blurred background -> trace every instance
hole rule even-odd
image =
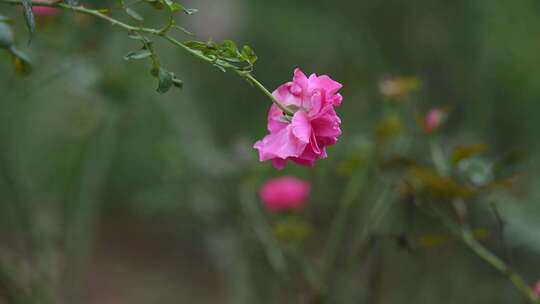
[[[378,89],[381,80],[399,76],[416,77],[422,87],[410,97],[393,105],[421,114],[433,107],[450,107],[449,118],[440,134],[446,150],[458,144],[483,143],[489,145],[488,159],[521,148],[527,155],[516,195],[494,196],[505,222],[505,246],[490,236],[485,243],[509,262],[532,285],[540,276],[540,171],[538,165],[540,126],[540,2],[532,0],[515,1],[369,0],[305,1],[185,0],[185,6],[200,9],[195,15],[177,15],[177,22],[196,34],[195,38],[178,34],[182,39],[215,40],[229,39],[252,46],[259,58],[254,75],[271,90],[291,79],[294,68],[299,67],[306,73],[327,74],[342,83],[343,104],[337,111],[343,120],[340,143],[329,148],[329,159],[319,162],[313,169],[291,165],[281,172],[259,161],[252,144],[266,134],[267,98],[231,72],[224,73],[159,40],[155,46],[164,65],[184,81],[184,88],[159,95],[147,61],[123,61],[123,56],[140,45],[106,22],[66,11],[56,16],[37,17],[37,32],[30,45],[20,8],[1,4],[0,14],[11,17],[18,46],[33,60],[33,74],[24,77],[16,75],[7,52],[0,53],[0,262],[0,303],[305,303],[301,281],[281,278],[270,265],[253,229],[253,221],[242,207],[243,185],[255,188],[271,176],[292,175],[312,182],[312,192],[306,207],[297,216],[310,226],[310,234],[300,247],[315,266],[348,178],[347,164],[359,158],[376,141],[374,137],[388,102]],[[522,303],[509,281],[454,241],[408,250],[391,241],[379,242],[370,262],[359,258],[353,266],[343,264],[333,280],[329,303]],[[369,234],[399,233],[413,229],[405,219],[406,210],[398,202]],[[347,231],[353,238],[376,194],[364,185]],[[142,4],[138,10],[148,25],[158,27],[167,16]],[[421,131],[408,135],[415,143],[411,152],[418,161],[430,162],[419,150],[426,144]],[[479,207],[478,224],[493,228],[497,220],[488,208]],[[445,231],[438,223],[421,220],[416,236]],[[80,1],[93,8],[115,7],[116,1]],[[272,222],[276,217],[259,208],[262,216]],[[244,203],[260,205],[252,188],[252,200]],[[376,190],[379,175],[369,177]],[[129,20],[121,11],[115,13],[120,19]]]

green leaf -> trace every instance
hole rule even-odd
[[[13,46],[12,46],[10,50],[13,56],[13,58],[12,62],[15,69],[18,74],[25,76],[30,74],[32,69],[31,63],[28,57],[24,53]]]
[[[139,13],[132,9],[128,7],[129,8],[125,8],[126,13],[131,17],[136,20],[139,21],[143,21],[144,19]]]
[[[171,0],[164,0],[165,4],[168,6],[169,10],[173,13],[177,12],[183,9],[183,6]]]
[[[140,49],[142,50],[134,51],[133,51],[125,55],[124,58],[126,60],[137,60],[146,58],[152,56],[152,52],[146,49]]]
[[[22,0],[23,8],[26,24],[30,34],[30,36],[29,40],[31,41],[33,35],[35,31],[35,20],[34,15],[32,9],[32,1],[30,0]]]
[[[180,89],[184,88],[183,87],[183,81],[175,76],[173,78],[173,82],[174,86]]]
[[[476,194],[474,190],[458,182],[450,177],[442,176],[435,171],[429,168],[414,167],[409,171],[410,177],[409,183],[415,187],[417,191],[421,191],[430,196],[437,198],[452,199],[457,198],[468,199]]]
[[[165,5],[163,0],[145,0],[145,2],[150,4],[151,5],[156,9],[161,10]]]
[[[146,43],[149,43],[150,41],[149,39],[137,33],[131,33],[127,36],[131,39],[142,41]]]
[[[11,48],[14,44],[14,38],[13,33],[11,29],[8,25],[4,23],[0,23],[0,48],[5,48],[7,49]]]
[[[473,144],[471,145],[461,145],[454,148],[452,152],[451,159],[453,164],[456,165],[460,162],[464,160],[478,155],[483,153],[483,152],[487,150],[487,145],[483,144]]]
[[[214,66],[223,72],[226,72],[226,70],[223,66],[216,64],[214,64]]]
[[[179,11],[183,11],[185,13],[189,15],[191,15],[199,11],[196,9],[192,9],[186,8],[182,5],[172,0],[163,0],[166,5],[168,6],[169,10],[173,13],[175,13]]]
[[[159,68],[158,77],[158,85],[157,92],[161,93],[165,93],[175,84],[174,79],[174,74],[161,67]]]
[[[194,8],[188,9],[190,8],[184,8],[183,10],[186,14],[191,15],[198,12],[198,9],[192,9]]]
[[[196,41],[187,41],[183,43],[191,49],[200,50],[205,50],[208,48],[208,44],[204,42]]]
[[[251,47],[244,45],[241,52],[242,58],[251,64],[253,64],[257,61],[258,57],[257,56]]]
[[[494,174],[499,178],[508,176],[514,174],[519,171],[525,169],[522,168],[523,162],[527,157],[527,151],[520,149],[514,149],[500,159],[495,162],[494,167]]]
[[[193,33],[182,27],[176,24],[175,23],[172,27],[179,30],[188,35],[194,35]]]

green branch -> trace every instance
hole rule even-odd
[[[88,15],[110,22],[112,26],[116,26],[130,33],[148,34],[159,37],[181,48],[191,55],[199,59],[214,65],[216,64],[216,58],[205,56],[202,52],[195,50],[168,34],[168,29],[172,26],[171,19],[166,27],[158,29],[131,25],[111,17],[98,10],[87,8],[81,5],[73,6],[60,1],[40,0],[33,0],[31,5],[39,6],[54,7]],[[235,66],[224,61],[219,61],[219,65],[224,68],[235,70],[237,74],[251,83],[283,111],[286,116],[292,116],[294,113],[280,102],[249,72],[240,70]],[[14,5],[22,5],[23,0],[0,0],[0,3],[4,3]]]
[[[505,276],[511,281],[515,288],[525,296],[529,303],[534,304],[539,304],[540,300],[536,296],[531,288],[523,279],[520,275],[501,259],[491,252],[476,239],[470,229],[460,226],[450,219],[450,218],[439,212],[435,211],[435,215],[439,217],[450,230],[460,237],[463,242],[472,252]]]

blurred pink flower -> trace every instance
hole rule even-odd
[[[33,6],[32,9],[33,13],[37,16],[55,16],[59,14],[60,13],[60,9],[44,6]]]
[[[271,179],[264,183],[260,189],[259,195],[263,203],[269,210],[276,211],[282,211],[292,209],[297,209],[302,207],[308,197],[310,190],[310,184],[294,177],[286,176],[282,177]]]
[[[439,108],[434,108],[429,111],[424,117],[423,126],[426,132],[432,132],[439,128],[444,122],[446,120],[447,116],[447,111],[444,110]]]
[[[294,113],[293,117],[285,118],[283,111],[273,104],[269,111],[267,129],[271,133],[255,143],[254,148],[258,150],[260,161],[272,160],[273,166],[279,169],[284,168],[288,160],[307,166],[313,166],[316,160],[327,157],[326,146],[335,144],[341,133],[340,125],[341,121],[333,107],[341,105],[342,97],[338,92],[342,88],[341,84],[324,75],[319,76],[312,74],[308,77],[299,69],[295,69],[293,81],[283,84],[272,93],[275,98]]]
[[[533,288],[533,292],[536,297],[536,298],[540,298],[540,280],[536,282]]]

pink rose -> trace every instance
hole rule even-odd
[[[444,109],[434,108],[427,113],[424,118],[424,122],[423,124],[425,131],[430,133],[431,132],[435,131],[437,129],[443,124],[447,117],[447,113]]]
[[[298,179],[294,177],[285,176],[272,179],[263,184],[259,191],[259,195],[265,207],[272,211],[281,211],[301,208],[304,204],[310,192],[310,183]]]
[[[341,105],[342,97],[338,92],[343,86],[326,75],[319,76],[312,74],[308,77],[299,69],[295,69],[293,81],[281,85],[272,93],[275,98],[295,114],[291,117],[285,117],[283,111],[273,104],[269,111],[267,129],[271,133],[255,143],[254,148],[258,150],[260,161],[271,160],[274,167],[280,169],[284,168],[288,160],[302,165],[313,166],[316,160],[327,157],[326,146],[335,144],[341,133],[340,125],[341,121],[333,107]]]
[[[60,13],[60,9],[44,6],[33,6],[32,9],[33,13],[37,16],[45,16],[43,17],[50,16],[55,16],[59,14]]]

